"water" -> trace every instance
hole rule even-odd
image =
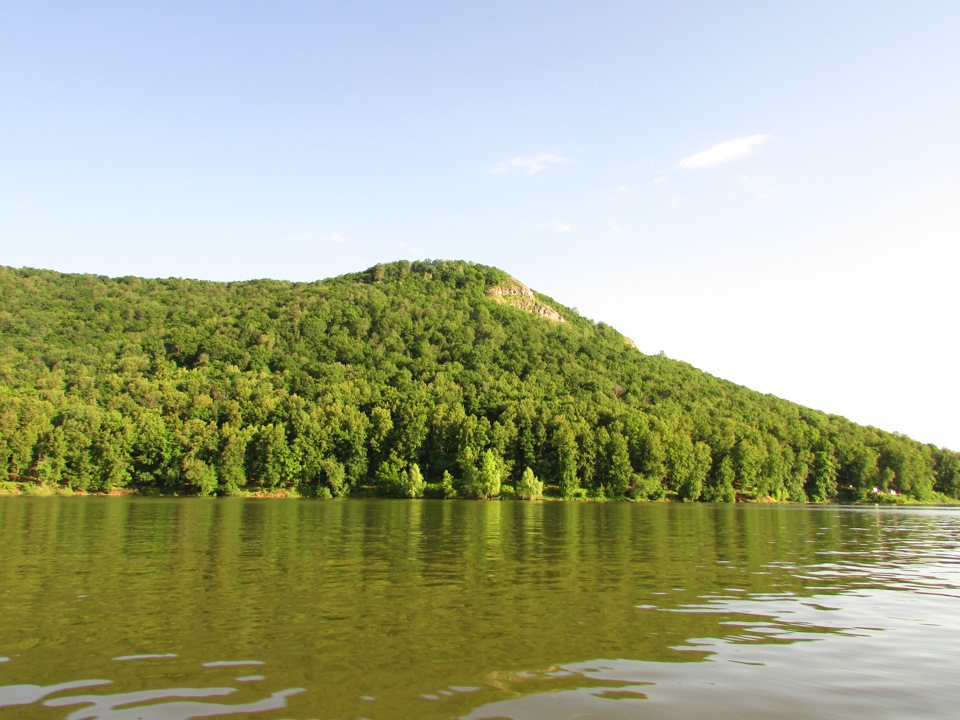
[[[955,718],[960,701],[960,510],[938,509],[347,500],[342,501],[106,498],[0,498],[0,720],[178,720],[207,717],[305,720],[343,718],[758,718]]]

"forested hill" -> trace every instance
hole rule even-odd
[[[905,496],[926,501],[960,496],[960,456],[736,386],[666,357],[644,355],[614,330],[530,290],[498,269],[464,262],[430,261],[381,265],[359,273],[311,283],[269,281],[221,283],[176,279],[110,278],[0,267],[0,467],[13,481],[59,485],[90,492],[128,487],[141,492],[225,495],[273,491],[322,496],[352,493],[484,497],[538,496],[542,483],[548,496],[706,500],[871,500]]]

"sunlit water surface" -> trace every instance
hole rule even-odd
[[[786,718],[957,718],[960,713],[960,510],[940,509],[343,500],[332,501],[103,498],[0,498],[0,720],[181,720],[211,717],[304,720],[342,718]]]

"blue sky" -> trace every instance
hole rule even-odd
[[[661,352],[741,384],[928,442],[960,449],[960,381],[955,370],[960,249],[960,4],[954,2],[524,2],[44,2],[0,4],[0,264],[109,275],[174,276],[221,280],[267,277],[312,281],[395,259],[457,258],[494,265],[581,312],[618,328],[648,353]]]

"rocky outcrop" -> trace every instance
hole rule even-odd
[[[489,289],[487,293],[494,301],[504,304],[513,306],[530,313],[535,314],[550,320],[561,323],[566,322],[563,316],[553,308],[539,301],[531,289],[518,281],[511,279]]]

